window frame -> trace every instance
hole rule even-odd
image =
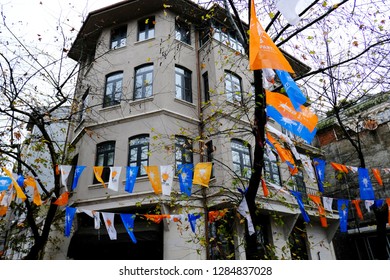
[[[193,147],[192,142],[188,137],[179,135],[175,135],[175,165],[176,175],[178,172],[178,165],[180,164],[184,164],[193,163]],[[180,161],[178,161],[178,153],[180,150]],[[190,158],[190,160],[187,160],[187,154]],[[178,142],[180,141],[181,143]]]
[[[277,155],[274,155],[276,159],[277,160],[271,160],[266,151],[264,153],[264,170],[263,168],[264,173],[264,177],[266,180],[270,180],[272,182],[281,186],[281,178],[280,171],[277,158],[278,159]],[[277,183],[275,180],[275,176],[277,176]],[[275,166],[277,170],[277,173],[273,171],[275,171]]]
[[[208,73],[206,70],[206,72],[202,74],[203,86],[204,94],[204,98],[205,102],[211,101],[210,100],[210,95],[209,80]]]
[[[231,139],[231,149],[232,159],[233,171],[242,178],[250,179],[252,172],[252,163],[251,148],[250,144],[242,140],[238,139]],[[245,164],[245,160],[244,155],[247,155],[249,158],[250,166]],[[238,153],[239,158],[239,162],[234,160],[234,152]],[[235,168],[235,164],[240,166],[240,171],[238,174],[238,170]],[[241,147],[239,148],[235,147],[235,145],[239,145]]]
[[[121,48],[126,46],[127,36],[127,25],[123,25],[112,29],[111,31],[110,38],[110,49],[113,50]],[[114,44],[115,42],[115,46]]]
[[[88,105],[88,101],[90,89],[90,87],[88,87],[84,93],[80,101],[79,108],[78,117],[78,121],[80,122],[84,120],[84,111],[87,109]]]
[[[147,175],[146,171],[141,167],[146,166],[150,165],[149,164],[150,138],[149,134],[139,134],[141,135],[136,135],[129,138],[128,141],[128,166],[139,166],[137,177],[142,177]],[[141,143],[131,144],[131,140],[135,140],[137,139],[138,141],[143,138],[147,140]],[[142,156],[143,152],[143,148],[146,146],[147,147],[146,158],[145,160]],[[135,160],[131,160],[132,150],[136,150],[136,158]]]
[[[122,95],[123,79],[123,71],[117,71],[106,75],[105,88],[105,90],[103,100],[103,108],[104,108],[120,104]],[[109,90],[111,90],[111,94],[107,95]],[[117,92],[117,88],[120,88],[120,91]],[[114,80],[110,81],[108,81],[112,78]]]
[[[136,100],[148,98],[152,96],[153,96],[153,82],[154,76],[153,78],[154,65],[151,63],[147,63],[149,64],[144,64],[140,65],[135,68],[134,77],[134,89],[133,100]],[[139,77],[142,77],[142,84],[141,86],[137,86],[137,81]],[[147,79],[146,79],[149,74],[151,74],[151,82],[146,84]],[[148,93],[149,91],[149,87],[150,89],[150,93]],[[139,92],[141,93],[139,96]]]
[[[142,19],[138,20],[137,35],[137,41],[143,41],[154,38],[155,36],[155,16],[149,16],[151,17],[146,17]]]
[[[175,23],[175,39],[184,43],[191,45],[191,25],[181,20],[177,20],[176,18]]]
[[[224,84],[226,97],[227,101],[236,104],[242,104],[243,96],[242,84],[242,80],[240,76],[230,71],[225,70],[224,77]],[[234,85],[238,85],[239,90],[234,90]],[[228,89],[228,82],[230,82],[231,86],[232,87]],[[238,91],[241,94],[237,94]]]
[[[103,170],[101,178],[102,178],[104,182],[108,182],[109,180],[110,170],[109,166],[110,167],[114,166],[115,158],[115,146],[116,142],[114,141],[106,141],[100,143],[96,145],[96,151],[95,166],[104,166]],[[93,184],[98,184],[99,182],[96,178],[94,175]],[[110,158],[110,154],[112,154],[112,162],[113,163],[109,164]],[[104,162],[100,163],[100,156],[103,155],[103,161]],[[99,150],[100,147],[100,152]],[[103,151],[101,150],[104,149]]]
[[[191,103],[193,102],[192,93],[192,72],[188,69],[184,67],[177,65],[175,65],[175,97],[178,99],[186,101]],[[178,84],[178,79],[180,82],[180,84]]]

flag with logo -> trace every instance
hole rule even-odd
[[[365,200],[374,200],[375,198],[374,192],[369,175],[368,169],[359,167],[358,171],[358,175],[360,192],[360,199]]]
[[[117,232],[114,226],[114,223],[115,213],[101,212],[110,240],[116,240],[117,238]]]
[[[349,171],[346,165],[341,164],[333,162],[331,162],[331,166],[337,171],[339,171],[343,173],[348,173]]]
[[[133,243],[136,244],[137,242],[136,238],[134,234],[134,226],[135,214],[120,214],[120,216],[124,225],[124,226],[128,233]]]
[[[357,215],[361,221],[362,220],[364,219],[363,216],[360,206],[360,204],[361,200],[357,199],[351,201],[352,203],[355,207]]]
[[[38,188],[37,184],[34,178],[30,176],[27,176],[24,181],[25,188],[26,187],[32,187],[33,189],[33,203],[38,206],[42,205],[42,202],[40,194]]]
[[[61,179],[61,183],[63,187],[67,190],[67,186],[68,178],[72,169],[72,166],[68,165],[60,165],[59,167]]]
[[[245,196],[244,196],[237,210],[247,221],[247,226],[249,235],[251,235],[255,233],[254,225],[253,224],[249,210]]]
[[[146,172],[148,176],[150,182],[155,193],[156,194],[161,194],[162,192],[161,178],[159,168],[158,166],[144,166]]]
[[[317,182],[319,189],[319,190],[322,194],[324,191],[325,170],[326,165],[326,161],[322,159],[317,158],[313,158],[314,166],[316,172],[317,178]]]
[[[251,0],[250,18],[249,43],[249,64],[250,70],[257,70],[266,68],[284,70],[291,73],[295,73],[287,60],[269,36],[265,31],[261,25],[256,15],[254,0]]]
[[[333,213],[333,207],[332,209],[333,202],[333,198],[331,197],[323,197],[323,202],[324,208],[328,211]]]
[[[202,186],[207,187],[209,186],[210,176],[211,178],[212,163],[210,162],[200,162],[195,165],[194,176],[193,180],[193,184],[197,184]]]
[[[102,177],[103,169],[104,171],[104,166],[93,166],[93,169],[96,180],[100,182],[103,186],[104,188],[108,188],[107,187]]]
[[[348,205],[349,201],[345,199],[338,199],[338,208],[340,220],[340,231],[344,233],[347,232],[348,218]]]
[[[282,162],[286,162],[289,168],[291,174],[294,175],[298,173],[298,169],[295,164],[295,161],[291,152],[283,147],[282,146],[269,132],[266,132],[266,140],[270,145],[272,147],[276,150]]]
[[[310,219],[304,207],[304,205],[302,199],[302,194],[299,192],[290,190],[290,191],[293,195],[295,198],[297,202],[303,218],[305,222],[309,223],[310,221]]]
[[[312,160],[307,156],[303,154],[300,155],[300,156],[303,168],[304,168],[308,176],[308,178],[311,184],[314,185],[315,185],[317,181],[316,178],[315,171],[313,167]]]
[[[178,167],[178,175],[180,186],[180,190],[181,192],[186,194],[191,197],[192,188],[192,184],[193,174],[194,165],[191,163],[188,164],[179,164]]]
[[[76,208],[67,206],[65,210],[65,226],[64,233],[65,237],[69,237],[71,232],[73,222],[75,214],[77,209]]]
[[[76,166],[74,176],[71,190],[73,191],[77,187],[79,179],[81,175],[86,167],[87,166]]]
[[[14,178],[12,173],[7,169],[4,167],[3,166],[3,170],[10,179],[12,180],[13,186],[16,192],[17,197],[24,201],[27,197],[17,182]]]
[[[108,188],[114,190],[114,191],[118,191],[119,188],[120,176],[122,169],[122,167],[118,167],[120,166],[116,167],[110,167],[110,175],[108,184]]]
[[[372,168],[372,171],[375,178],[380,186],[383,186],[383,182],[381,177],[380,170],[376,168]]]
[[[69,197],[69,192],[66,191],[60,195],[60,196],[56,199],[57,200],[52,203],[55,204],[59,206],[63,206],[67,205]]]
[[[99,229],[100,229],[101,222],[100,217],[100,213],[96,211],[92,210],[82,209],[78,209],[81,211],[85,213],[89,216],[94,219],[94,229],[98,230]]]
[[[8,177],[4,176],[0,176],[0,191],[8,190],[12,182],[12,179]]]
[[[188,220],[190,224],[191,228],[194,233],[196,232],[196,224],[197,220],[202,216],[199,214],[188,214]]]
[[[174,173],[174,169],[173,165],[163,165],[165,166],[160,166],[161,181],[162,189],[162,194],[169,196],[170,196],[172,189]]]
[[[315,195],[313,195],[309,194],[308,197],[317,205],[319,214],[320,220],[322,227],[328,227],[326,216],[326,213],[321,201],[321,199],[319,196]]]
[[[139,166],[127,166],[126,171],[126,178],[125,191],[132,193],[133,191],[137,176],[139,168]]]
[[[306,103],[307,99],[290,75],[288,72],[279,70],[275,70],[275,71],[279,78],[290,100],[293,107],[296,111],[301,111],[302,106]]]

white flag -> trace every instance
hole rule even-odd
[[[170,196],[172,188],[173,182],[174,173],[174,169],[173,165],[166,165],[164,166],[160,166],[160,172],[162,188],[162,194],[169,196]]]
[[[60,165],[60,170],[62,186],[67,190],[68,190],[67,185],[68,178],[72,168],[72,166],[68,165]]]
[[[122,167],[110,167],[110,175],[108,184],[108,188],[114,190],[114,191],[118,191],[120,175],[121,173]]]
[[[294,25],[298,23],[300,20],[299,14],[307,8],[313,1],[314,0],[279,0],[275,3],[278,10],[279,10],[290,25]]]
[[[371,206],[376,202],[373,200],[365,200],[365,206],[368,212],[371,212]]]
[[[250,235],[254,234],[255,232],[255,231],[252,220],[250,215],[249,210],[246,199],[244,197],[238,208],[238,211],[242,216],[246,218],[248,227],[248,231]]]
[[[4,195],[0,203],[1,206],[5,206],[8,207],[11,203],[13,199],[15,191],[15,190],[16,189],[12,188],[8,190],[7,190]]]
[[[309,178],[311,185],[317,185],[316,182],[316,177],[314,167],[313,167],[311,159],[307,156],[302,154],[300,155],[303,166]]]
[[[116,240],[117,238],[117,234],[116,230],[114,226],[114,217],[115,213],[113,213],[101,212],[108,234],[111,240]]]
[[[329,197],[323,197],[323,203],[324,209],[328,211],[333,213],[332,205],[333,201],[333,198]]]
[[[99,212],[97,212],[93,210],[80,209],[80,211],[84,212],[85,213],[90,216],[90,217],[94,219],[94,228],[96,229],[100,229],[100,223],[101,225]]]

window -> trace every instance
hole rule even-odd
[[[306,196],[306,186],[304,180],[304,176],[302,170],[299,170],[297,174],[293,176],[296,188],[296,191],[301,192],[303,196],[301,197],[305,198]]]
[[[139,166],[139,170],[137,176],[145,176],[146,172],[143,166],[147,166],[150,164],[148,163],[149,157],[149,135],[138,135],[140,136],[136,136],[129,139],[129,160],[128,165],[131,166]]]
[[[251,164],[250,147],[247,143],[240,140],[233,139],[231,142],[232,152],[233,167],[233,171],[240,177],[246,178],[249,179],[251,175]]]
[[[104,107],[112,106],[120,103],[120,101],[122,93],[122,88],[123,72],[118,72],[111,74],[106,77],[106,85],[103,106]]]
[[[213,162],[214,154],[213,156],[214,148],[213,144],[212,139],[205,144],[206,154],[206,161],[209,162]],[[211,177],[214,177],[214,168],[212,168],[211,173]]]
[[[268,155],[266,151],[264,154],[264,171],[265,179],[280,186],[281,186],[281,181],[280,176],[279,167],[277,163],[276,155]]]
[[[113,49],[114,49],[126,46],[127,30],[127,26],[123,26],[116,28],[111,31],[111,39],[110,48]]]
[[[108,182],[109,181],[110,169],[109,167],[113,166],[114,162],[115,148],[115,141],[109,141],[107,142],[101,143],[97,145],[97,150],[95,166],[104,166],[104,168],[101,176],[104,182]],[[95,177],[93,183],[95,184],[99,183]]]
[[[192,103],[192,97],[191,76],[191,72],[188,70],[182,67],[176,66],[175,69],[175,74],[176,94],[176,98],[184,100]]]
[[[241,78],[233,73],[225,71],[225,91],[227,96],[227,100],[231,102],[238,103],[236,102],[241,103],[242,101],[242,93],[241,82]]]
[[[188,138],[183,136],[176,136],[175,141],[175,156],[176,170],[178,170],[178,165],[183,164],[192,163],[193,159],[192,144]]]
[[[176,20],[175,25],[175,38],[178,40],[190,45],[191,43],[191,38],[190,25],[184,22]]]
[[[136,67],[135,74],[134,99],[140,99],[144,98],[151,97],[153,92],[153,65],[151,64],[147,64],[149,65],[144,65],[137,68]]]
[[[84,94],[83,95],[80,102],[79,113],[79,122],[81,122],[82,121],[84,116],[84,112],[86,109],[88,105],[88,97],[90,88],[88,87]]]
[[[241,53],[245,53],[245,51],[237,36],[235,31],[228,31],[227,28],[217,24],[213,24],[213,38],[219,41],[233,49]]]
[[[209,223],[209,232],[208,230],[209,238],[209,248],[210,258],[213,260],[220,260],[235,259],[235,243],[234,241],[236,233],[234,229],[236,223],[234,215],[228,212],[221,218]]]
[[[203,81],[204,98],[205,102],[211,101],[210,100],[209,83],[208,74],[208,72],[206,72],[202,75]]]
[[[154,28],[155,24],[155,17],[153,16],[146,18],[138,21],[138,41],[142,41],[147,39],[154,38],[155,32]]]

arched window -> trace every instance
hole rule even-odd
[[[104,166],[104,167],[101,178],[102,178],[104,182],[108,182],[109,180],[110,170],[109,166],[110,167],[114,165],[115,149],[115,141],[106,141],[108,142],[99,143],[97,146],[96,157],[95,166]],[[95,177],[93,183],[95,184],[99,183]]]
[[[140,66],[135,69],[134,90],[134,100],[139,99],[150,97],[152,96],[153,92],[153,64],[146,64]]]
[[[131,166],[139,166],[139,170],[137,176],[143,176],[147,175],[143,166],[148,166],[149,164],[149,135],[147,134],[142,134],[144,135],[139,135],[129,138],[129,150],[128,165]]]
[[[227,101],[241,104],[242,100],[242,93],[241,78],[237,75],[234,73],[227,71],[225,71],[225,90]]]
[[[106,78],[106,83],[104,97],[103,103],[103,107],[106,107],[115,105],[120,103],[122,92],[123,73],[124,72],[120,71],[107,75]]]
[[[192,87],[191,82],[192,84],[191,77],[191,71],[185,68],[180,66],[176,66],[175,69],[175,74],[176,98],[187,101],[192,103]]]

